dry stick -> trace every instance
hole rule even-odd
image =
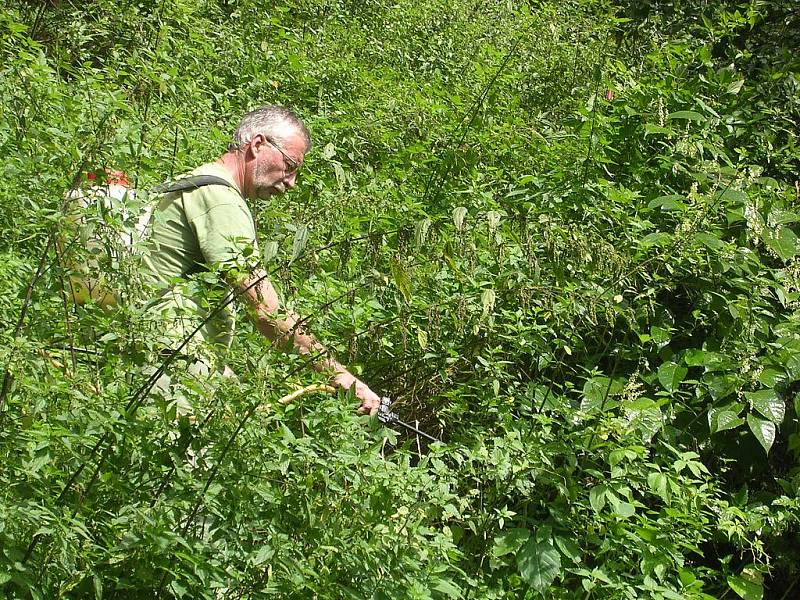
[[[309,393],[315,392],[336,393],[336,388],[330,385],[324,384],[311,384],[295,391],[279,399],[278,404],[287,405],[297,399]],[[256,412],[262,412],[266,409],[260,407]]]

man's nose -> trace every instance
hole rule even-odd
[[[297,175],[297,173],[296,172],[288,175],[284,178],[284,182],[287,188],[287,189],[291,189],[295,187]]]

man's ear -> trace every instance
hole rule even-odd
[[[248,149],[254,159],[263,149],[266,139],[264,135],[259,133],[252,136]]]

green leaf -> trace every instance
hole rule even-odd
[[[625,381],[619,378],[611,379],[607,377],[593,377],[585,382],[583,389],[583,398],[581,402],[581,410],[588,413],[597,410],[608,410],[618,406],[619,402],[615,400],[611,400],[612,397],[619,393],[624,389]]]
[[[677,390],[684,379],[688,372],[687,368],[681,365],[674,363],[663,363],[658,370],[658,380],[667,391],[673,392]]]
[[[309,234],[307,225],[303,224],[296,229],[293,244],[292,256],[290,262],[294,262],[300,255],[304,249],[308,240]]]
[[[673,195],[665,195],[657,197],[648,203],[648,208],[660,208],[664,211],[672,211],[676,210],[680,211],[684,211],[688,208],[684,202],[685,198],[684,196],[672,194]]]
[[[467,213],[467,207],[459,206],[454,209],[452,213],[453,221],[455,226],[457,230],[462,230],[464,226],[464,220]]]
[[[749,427],[768,455],[770,449],[774,442],[776,433],[776,425],[770,421],[760,418],[750,413],[747,416],[747,422]]]
[[[727,93],[735,95],[739,93],[744,83],[744,79],[740,80],[734,81],[729,84],[726,89]]]
[[[517,565],[522,578],[537,591],[542,594],[548,589],[560,572],[561,568],[561,556],[554,546],[549,536],[543,539],[539,535],[528,540],[517,556]]]
[[[673,130],[663,127],[657,125],[652,123],[645,123],[645,136],[655,134],[669,134],[673,133]]]
[[[486,317],[494,308],[496,299],[496,295],[493,289],[487,289],[482,292],[481,297],[481,301],[483,308],[483,316]]]
[[[390,259],[390,268],[393,280],[396,286],[403,296],[406,302],[409,303],[412,299],[410,278],[407,272],[401,262],[395,258]]]
[[[596,513],[600,513],[606,503],[606,496],[607,486],[600,484],[590,489],[589,494],[589,499],[591,507]]]
[[[278,255],[279,245],[277,241],[270,241],[265,244],[262,252],[262,256],[264,263],[269,263]]]
[[[762,238],[769,248],[773,250],[781,259],[788,260],[792,258],[797,254],[798,244],[798,239],[792,230],[787,227],[780,227],[776,229],[765,229]]]
[[[571,540],[561,536],[555,536],[554,539],[556,545],[563,554],[575,564],[579,564],[582,560],[582,552],[579,546]]]
[[[618,515],[627,518],[633,516],[635,513],[635,507],[630,503],[620,500],[616,500],[618,501],[612,503],[613,505],[613,512]]]
[[[653,246],[661,246],[666,244],[672,240],[672,236],[670,234],[663,232],[655,232],[647,235],[639,241],[639,244],[644,250]]]
[[[275,552],[273,548],[268,545],[264,544],[258,551],[252,561],[255,566],[258,566],[265,563],[272,558]]]
[[[708,371],[726,370],[732,367],[732,361],[726,356],[715,352],[696,349],[690,349],[685,352],[683,359],[686,366],[703,366]]]
[[[530,537],[530,530],[523,528],[515,528],[503,531],[494,538],[494,542],[493,553],[495,557],[500,557],[509,554],[518,552],[521,547]]]
[[[754,392],[746,392],[745,396],[759,413],[777,425],[783,422],[785,414],[785,403],[778,395],[774,389],[767,389]]]
[[[428,336],[427,332],[423,329],[419,328],[417,331],[417,337],[418,343],[421,349],[426,349],[428,344]]]
[[[458,599],[462,597],[462,590],[450,580],[443,579],[439,579],[436,584],[432,586],[432,589],[441,593],[450,598]]]
[[[734,412],[725,410],[717,412],[711,426],[711,434],[723,431],[733,429],[742,425],[745,421]]]
[[[330,142],[324,146],[321,153],[322,157],[326,160],[330,160],[335,156],[336,152],[335,146]]]
[[[671,499],[671,494],[668,482],[668,478],[664,473],[654,472],[648,475],[647,479],[648,485],[653,492],[662,499],[665,503],[669,504]]]
[[[744,191],[728,187],[718,196],[722,199],[732,201],[738,204],[742,204],[743,205],[747,203],[748,197]]]
[[[103,585],[101,577],[95,573],[93,576],[93,584],[95,596],[96,600],[102,600],[103,596]]]
[[[693,111],[678,111],[670,114],[667,117],[668,120],[681,119],[700,122],[708,120],[703,115],[697,112]]]
[[[419,249],[426,244],[430,228],[432,224],[431,220],[426,218],[415,222],[414,239],[415,247]]]
[[[757,582],[738,576],[729,576],[727,579],[729,585],[732,590],[744,600],[762,600],[764,592],[763,585]]]
[[[694,240],[712,250],[718,250],[724,248],[725,244],[721,239],[714,235],[706,233],[698,233],[694,235]]]

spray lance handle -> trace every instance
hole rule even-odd
[[[401,427],[432,442],[440,442],[442,441],[401,420],[395,412],[391,411],[391,398],[383,396],[381,399],[377,415],[379,421],[385,425],[396,425]]]

